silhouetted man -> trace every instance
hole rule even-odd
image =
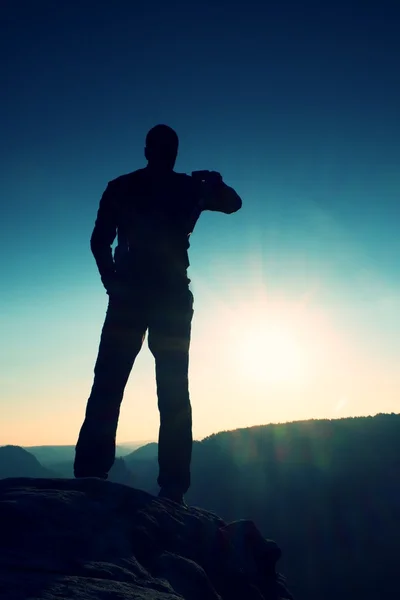
[[[104,287],[110,296],[94,372],[94,381],[76,447],[74,467],[75,477],[106,477],[115,460],[115,441],[121,401],[135,359],[141,348],[147,330],[149,347],[155,358],[157,391],[160,422],[158,451],[160,496],[184,504],[183,496],[190,486],[190,468],[192,448],[192,420],[188,381],[189,350],[193,309],[193,298],[187,278],[189,237],[202,210],[220,211],[229,214],[241,209],[242,201],[236,192],[225,184],[217,172],[199,171],[190,176],[173,171],[178,150],[178,137],[174,130],[164,125],[158,125],[147,133],[145,152],[148,166],[110,181],[101,199],[91,240],[91,247]],[[118,243],[113,257],[112,246],[117,234]]]

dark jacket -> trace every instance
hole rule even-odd
[[[119,177],[109,182],[101,198],[94,229],[91,238],[91,247],[103,283],[105,287],[116,278],[126,281],[134,281],[144,277],[174,281],[185,279],[189,261],[188,257],[189,237],[202,211],[207,210],[218,211],[230,214],[241,208],[242,201],[235,191],[223,182],[205,194],[203,188],[190,176],[172,171],[160,178],[147,167]],[[118,241],[113,257],[112,245],[117,235]]]

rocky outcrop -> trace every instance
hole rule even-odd
[[[0,480],[0,598],[6,600],[40,599],[89,600],[253,600],[275,600],[291,597],[281,576],[276,573],[276,565],[281,553],[275,542],[264,539],[251,521],[239,521],[228,524],[217,516],[200,508],[190,507],[186,509],[166,500],[159,499],[145,492],[119,484],[95,479],[14,479]]]

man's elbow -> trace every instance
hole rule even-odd
[[[104,234],[96,227],[95,227],[92,233],[90,240],[90,247],[92,254],[96,257],[110,251],[111,244]]]

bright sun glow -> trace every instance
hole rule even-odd
[[[230,326],[230,352],[234,367],[244,377],[253,381],[273,383],[297,383],[308,378],[311,374],[311,355],[312,348],[309,332],[307,336],[307,318],[301,314],[289,314],[286,307],[259,307],[254,306],[250,312],[248,306],[243,312],[239,311],[235,314],[234,324]]]
[[[305,362],[301,347],[292,334],[278,325],[269,325],[253,331],[249,330],[241,333],[236,346],[237,358],[242,371],[253,379],[273,381],[297,380],[304,374]]]

